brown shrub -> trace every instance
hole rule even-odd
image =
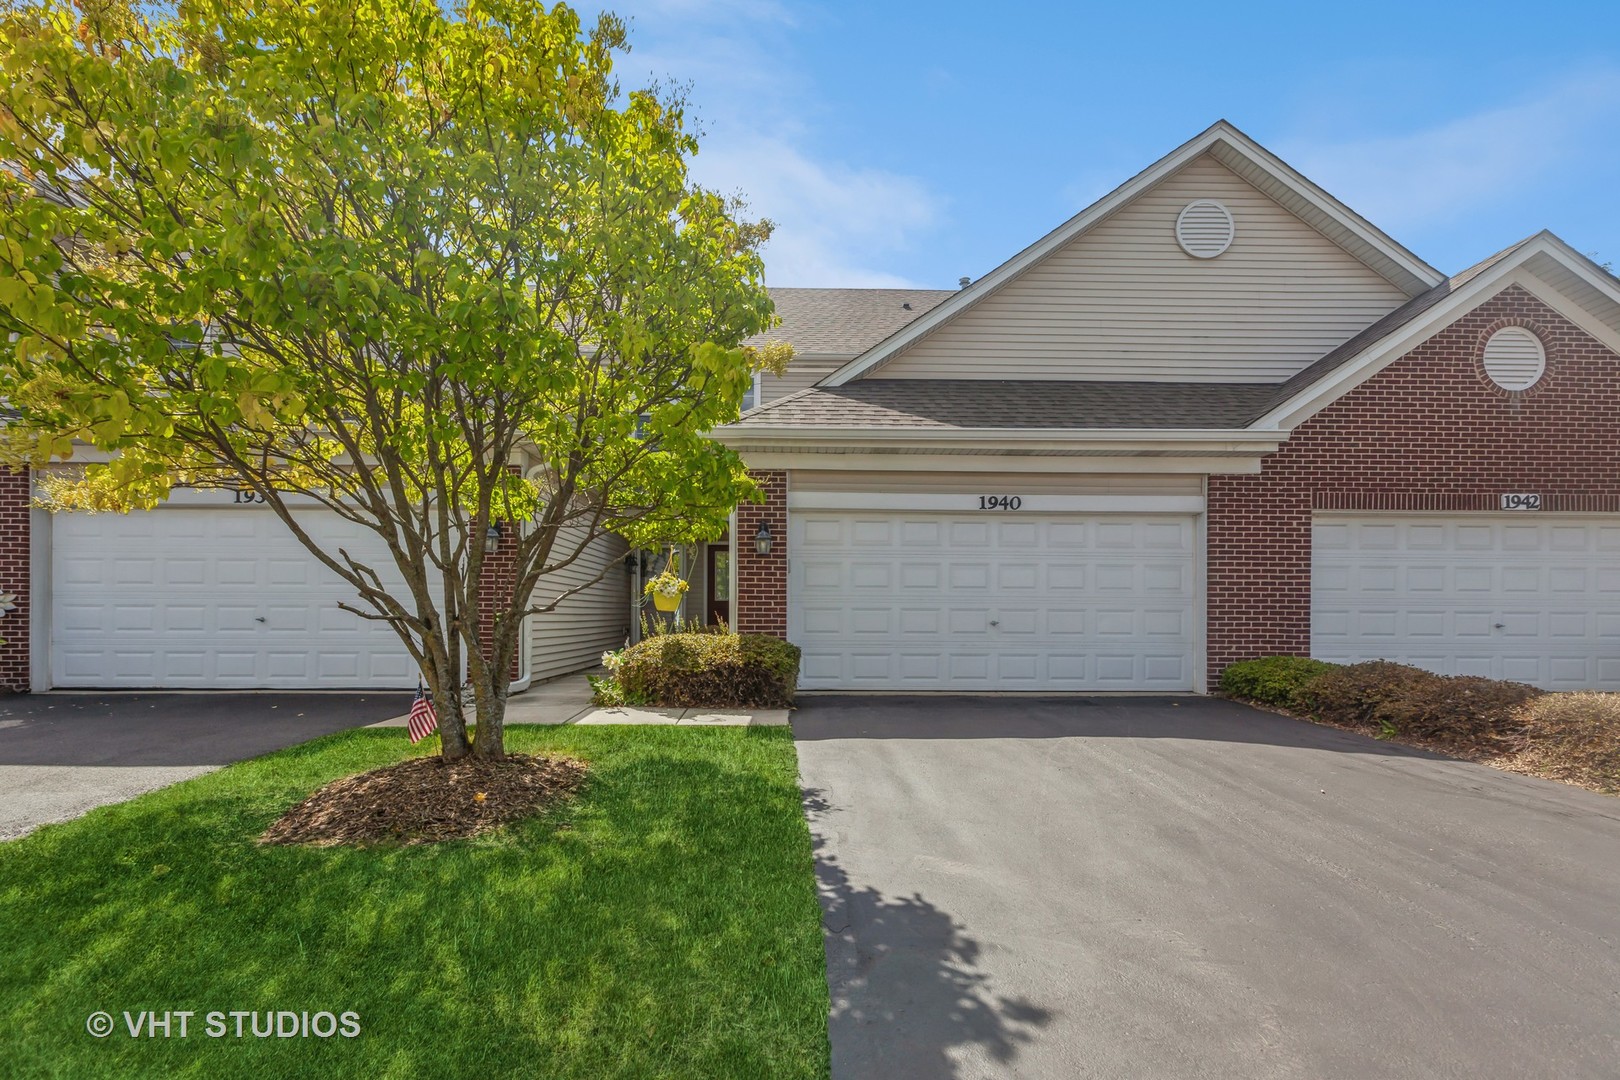
[[[1573,692],[1545,694],[1525,704],[1516,712],[1524,745],[1518,760],[1538,773],[1612,794],[1620,794],[1620,693]]]
[[[782,640],[766,635],[682,632],[653,635],[621,652],[614,680],[625,702],[663,706],[751,708],[792,707],[799,667],[800,649]]]
[[[1319,719],[1369,732],[1383,738],[1415,739],[1465,749],[1498,751],[1506,747],[1521,725],[1516,710],[1542,692],[1528,685],[1470,676],[1448,677],[1388,661],[1374,661],[1349,666],[1320,675],[1302,689],[1303,704]]]

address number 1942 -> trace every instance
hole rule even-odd
[[[1535,511],[1542,509],[1542,498],[1541,494],[1525,493],[1505,493],[1500,495],[1500,509],[1506,511]]]

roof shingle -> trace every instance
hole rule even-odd
[[[954,294],[952,290],[821,288],[772,288],[768,289],[783,325],[748,339],[744,344],[755,345],[778,340],[790,342],[798,353],[854,356],[873,346]]]
[[[1243,427],[1272,396],[1275,385],[1147,382],[864,379],[836,387],[812,387],[748,412],[732,429],[771,427],[912,429],[942,431],[979,428],[1052,429],[1222,429]]]

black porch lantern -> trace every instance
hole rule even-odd
[[[499,551],[502,537],[502,530],[500,522],[494,522],[487,527],[485,535],[485,547],[487,552],[492,553]]]
[[[756,553],[761,556],[768,555],[771,551],[773,543],[773,536],[768,523],[762,522],[755,534],[754,543]]]

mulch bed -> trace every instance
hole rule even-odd
[[[263,844],[362,845],[383,842],[414,844],[469,838],[533,815],[574,794],[585,779],[586,765],[572,758],[511,755],[501,760],[465,759],[449,764],[438,756],[414,758],[392,766],[333,781],[287,812],[259,838]]]
[[[1501,771],[1550,780],[1608,795],[1620,794],[1611,784],[1585,777],[1562,775],[1547,768],[1538,760],[1532,747],[1504,749],[1501,744],[1491,741],[1435,740],[1412,736],[1381,737],[1366,728],[1327,720],[1265,703],[1233,697],[1238,701],[1257,709],[1313,724],[1373,738],[1393,744],[1489,767]]]

